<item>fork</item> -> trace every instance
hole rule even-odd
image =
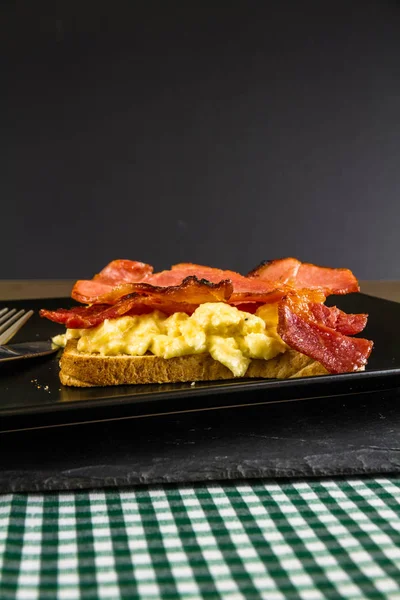
[[[5,308],[0,310],[0,346],[8,343],[12,338],[33,314],[33,309],[27,312],[23,309],[17,312],[16,309],[11,309]]]

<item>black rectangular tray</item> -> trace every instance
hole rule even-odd
[[[63,387],[58,380],[58,356],[11,364],[2,364],[0,370],[0,431],[60,425],[93,421],[151,416],[192,411],[299,400],[320,397],[332,397],[393,388],[400,385],[400,304],[361,294],[352,294],[347,296],[330,298],[328,303],[335,304],[347,312],[357,313],[366,312],[370,315],[367,327],[362,335],[374,341],[374,347],[367,369],[359,373],[334,375],[288,380],[234,380],[219,382],[200,382],[195,385],[182,384],[123,386],[84,389]],[[13,341],[21,341],[45,339],[63,331],[62,327],[39,317],[37,310],[43,307],[49,308],[66,307],[73,304],[69,298],[32,300],[0,302],[0,308],[6,305],[36,310],[34,315]]]

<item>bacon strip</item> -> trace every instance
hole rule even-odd
[[[88,329],[99,325],[107,319],[111,319],[126,316],[132,316],[145,314],[158,310],[166,314],[172,314],[175,312],[183,312],[188,314],[192,314],[196,308],[196,305],[176,302],[170,302],[166,305],[151,298],[143,297],[133,294],[120,299],[120,301],[113,305],[98,304],[87,307],[74,307],[70,309],[59,309],[52,311],[41,309],[40,315],[54,322],[65,325],[68,329]]]
[[[70,309],[60,308],[54,311],[43,309],[39,312],[40,316],[57,323],[62,324],[71,329],[85,329],[97,326],[107,319],[116,318],[127,315],[135,303],[135,298],[129,296],[112,306],[102,304],[98,304],[86,307],[74,307]],[[137,315],[147,311],[141,313],[139,308]]]
[[[167,284],[172,285],[180,280],[189,273],[193,273],[196,277],[216,283],[222,279],[227,279],[231,281],[233,285],[233,292],[229,300],[230,304],[256,303],[261,304],[275,302],[291,291],[290,287],[283,285],[277,285],[275,281],[270,281],[251,279],[233,271],[227,270],[216,269],[209,267],[188,263],[181,263],[172,267],[170,271],[165,271],[152,275],[148,280],[149,283],[161,285]]]
[[[71,293],[71,297],[75,300],[83,304],[113,304],[120,298],[125,295],[132,293],[135,284],[127,283],[120,285],[103,283],[96,280],[78,280],[74,286]]]
[[[91,280],[78,280],[75,284],[71,293],[71,297],[79,302],[89,304],[97,303],[100,304],[106,303],[111,304],[115,303],[120,297],[135,292],[133,283],[146,281],[153,271],[153,267],[144,263],[130,260],[119,259],[111,262],[98,274]]]
[[[92,280],[81,280],[76,283],[71,294],[72,298],[82,303],[91,304],[97,303],[102,304],[113,304],[126,295],[134,293],[159,294],[161,289],[167,290],[173,287],[178,288],[188,276],[192,276],[204,283],[219,284],[223,281],[229,280],[232,285],[232,292],[230,297],[225,299],[234,304],[252,302],[263,303],[276,302],[292,289],[285,285],[277,286],[275,282],[254,279],[250,279],[232,271],[216,269],[194,265],[189,265],[184,268],[176,266],[169,271],[165,271],[146,277],[145,282],[124,283],[111,285],[100,282],[96,279]]]
[[[294,301],[293,298],[286,298],[280,302],[278,310],[279,317],[278,332],[285,343],[292,348],[318,361],[331,373],[355,372],[365,366],[373,346],[373,342],[362,338],[352,338],[321,323],[315,321],[313,316],[308,313],[304,303]]]
[[[147,283],[127,283],[108,288],[100,287],[96,281],[83,281],[79,282],[79,292],[76,285],[72,292],[72,298],[78,301],[89,304],[114,304],[119,301],[122,297],[133,294],[146,295],[153,295],[155,299],[162,295],[166,301],[173,296],[182,297],[183,293],[186,297],[183,301],[189,303],[193,303],[190,294],[194,293],[195,301],[199,304],[206,302],[227,301],[232,295],[233,288],[232,283],[228,280],[219,280],[215,283],[193,276],[188,276],[183,279],[181,277],[179,282],[169,286],[158,286]],[[205,291],[205,299],[202,299],[202,291]],[[221,289],[223,293],[221,297]],[[100,291],[100,295],[96,294]]]
[[[309,303],[309,309],[316,321],[317,322],[346,335],[354,335],[363,331],[367,323],[368,318],[368,314],[347,314],[336,307],[329,307],[320,303]]]
[[[270,280],[282,283],[287,283],[294,280],[301,265],[301,263],[298,259],[292,258],[287,258],[283,259],[279,259],[268,261],[264,261],[259,265],[247,274],[247,277],[251,277]]]
[[[359,291],[359,285],[357,280],[351,271],[347,269],[342,269],[322,267],[306,263],[302,263],[296,259],[292,258],[287,258],[264,262],[248,274],[248,277],[288,284],[298,289],[319,289],[325,292],[326,296],[332,294],[345,294]]]
[[[244,277],[234,271],[218,269],[190,263],[179,263],[168,270],[152,274],[152,267],[143,263],[125,260],[111,261],[94,279],[77,281],[72,291],[72,298],[82,303],[114,304],[123,296],[134,293],[152,293],[151,288],[142,289],[142,283],[158,287],[179,286],[188,275],[216,284],[229,279],[233,285],[233,292],[228,301],[233,305],[253,302],[260,303],[275,302],[295,289],[318,290],[326,296],[333,293],[342,294],[359,290],[358,283],[351,271],[344,269],[334,269],[319,267],[301,262],[293,258],[287,258],[264,263]]]
[[[230,279],[230,273],[237,276],[242,277],[235,273],[196,265],[184,265],[188,268],[174,268],[151,275],[153,268],[142,263],[124,260],[111,261],[93,280],[80,280],[75,283],[72,292],[71,297],[79,302],[89,304],[112,304],[119,300],[122,296],[134,293],[150,292],[151,288],[144,288],[138,283],[145,283],[152,286],[163,287],[180,286],[185,278],[189,276],[194,276],[212,283],[219,283],[224,280]],[[144,274],[141,279],[140,274]]]
[[[141,262],[122,259],[118,259],[109,263],[99,274],[95,275],[94,279],[99,282],[112,285],[124,283],[131,283],[141,281],[143,281],[151,275],[153,271],[153,267],[147,264]]]
[[[232,285],[230,281],[222,281],[217,284],[213,284],[207,281],[199,280],[195,277],[187,277],[179,286],[161,287],[151,286],[147,284],[141,284],[142,294],[134,293],[120,298],[116,303],[110,306],[106,304],[97,304],[86,307],[74,307],[70,309],[60,309],[53,311],[42,309],[40,315],[60,324],[64,324],[69,328],[88,328],[93,327],[101,323],[106,319],[114,318],[129,314],[131,315],[140,314],[154,310],[159,310],[167,314],[171,314],[175,312],[183,312],[191,315],[199,305],[206,302],[225,302],[232,292]]]

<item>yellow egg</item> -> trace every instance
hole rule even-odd
[[[199,306],[191,316],[179,312],[169,316],[157,311],[145,315],[129,316],[106,320],[98,326],[91,329],[69,330],[62,336],[57,336],[52,340],[59,345],[64,345],[68,339],[78,338],[78,351],[96,353],[108,356],[120,354],[141,356],[149,352],[165,359],[192,354],[209,353],[213,358],[226,366],[235,377],[244,377],[251,359],[262,359],[267,360],[286,350],[286,346],[277,333],[278,315],[276,304],[266,305],[260,308],[255,315],[239,310],[235,307],[224,303],[206,303]]]

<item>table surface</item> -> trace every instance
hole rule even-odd
[[[58,598],[137,598],[145,600],[185,598],[242,600],[329,599],[400,599],[400,477],[379,478],[293,481],[243,481],[220,485],[170,486],[91,492],[0,495],[0,597],[5,599]],[[0,281],[0,299],[8,299],[69,296],[73,281]],[[369,281],[360,283],[364,293],[400,302],[400,281]]]

